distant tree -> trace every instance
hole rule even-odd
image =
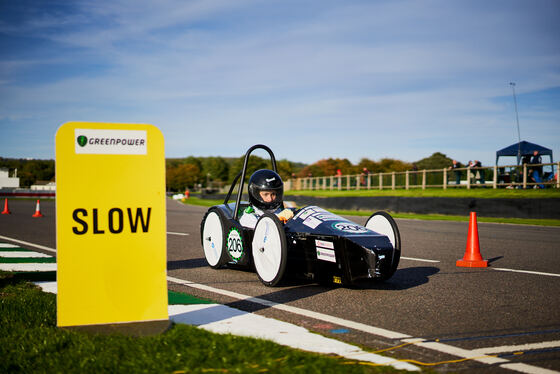
[[[400,171],[412,170],[412,164],[402,161],[389,158],[383,158],[380,162],[381,172]]]
[[[383,171],[380,164],[377,162],[366,158],[362,158],[359,163],[358,162],[357,168],[360,172],[365,168],[371,173],[377,173]]]
[[[293,163],[285,159],[277,161],[277,166],[278,172],[282,179],[285,181],[291,178],[292,174],[295,173],[296,169]]]
[[[199,158],[192,156],[188,156],[190,157],[185,158],[183,162],[185,164],[190,164],[196,166],[199,170],[201,173],[203,169],[203,164],[201,158]]]
[[[302,169],[298,174],[299,177],[307,177],[310,175],[314,177],[326,176],[330,176],[335,175],[339,168],[343,174],[351,174],[356,173],[356,169],[348,159],[334,159],[330,158],[320,160],[313,164],[307,166]]]
[[[362,173],[364,166],[371,173],[375,173],[397,171],[404,171],[412,169],[412,164],[399,160],[388,158],[384,158],[379,161],[373,161],[366,158],[362,158],[357,166],[357,171]]]
[[[171,168],[175,168],[177,167],[184,162],[184,159],[176,158],[170,158],[166,159],[166,167],[167,169]]]
[[[17,169],[17,176],[20,180],[20,187],[28,187],[34,184],[38,181],[55,181],[55,165],[54,160],[43,160],[33,159],[29,160],[23,159],[16,159],[0,158],[0,167],[4,167],[13,170]]]
[[[270,161],[262,158],[258,156],[251,155],[249,158],[247,167],[246,176],[246,182],[248,179],[255,171],[262,169],[270,169],[271,167]],[[235,161],[230,169],[229,174],[229,181],[233,181],[236,175],[242,170],[245,156],[242,156]]]
[[[225,159],[221,157],[207,157],[202,160],[203,170],[203,174],[208,175],[210,180],[215,180],[224,182],[228,180],[229,176],[229,165]]]
[[[452,165],[452,159],[448,157],[444,154],[439,152],[435,152],[430,156],[415,162],[416,166],[417,166],[418,170],[427,169],[441,169],[446,168]]]
[[[194,164],[182,164],[176,167],[168,168],[166,174],[166,182],[168,190],[177,191],[183,191],[187,188],[194,188],[200,179],[200,169]]]

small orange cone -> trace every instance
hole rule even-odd
[[[7,197],[5,200],[4,209],[1,214],[11,214],[11,213],[8,207],[8,202]]]
[[[36,217],[43,217],[43,216],[40,210],[40,203],[38,199],[36,205],[36,211],[35,213],[32,217],[38,218]]]
[[[456,265],[458,267],[487,267],[488,261],[483,259],[480,253],[478,231],[477,227],[477,223],[476,212],[470,212],[470,217],[466,251],[464,256],[462,260],[457,260]]]

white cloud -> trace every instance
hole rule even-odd
[[[151,122],[159,126],[166,137],[168,155],[241,155],[252,142],[267,142],[288,154],[278,156],[310,163],[324,157],[373,158],[390,157],[414,161],[439,150],[463,161],[476,157],[491,164],[495,150],[516,141],[509,81],[517,81],[522,132],[560,153],[560,139],[554,130],[560,121],[558,106],[533,101],[536,94],[549,89],[547,100],[558,100],[560,82],[558,40],[559,26],[550,21],[560,8],[555,2],[542,2],[542,8],[528,6],[523,2],[507,2],[507,6],[487,2],[407,1],[352,2],[174,1],[134,1],[76,1],[77,7],[48,8],[28,15],[25,22],[16,26],[7,20],[0,22],[0,33],[19,38],[29,36],[50,42],[48,49],[32,38],[26,47],[10,45],[14,49],[0,58],[0,128],[6,135],[0,141],[5,156],[22,156],[35,151],[18,148],[13,124],[29,128],[36,144],[48,142],[60,124],[70,120],[130,122]],[[27,155],[33,157],[54,157],[52,153]]]

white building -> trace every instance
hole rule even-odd
[[[18,177],[17,176],[17,168],[14,173],[14,177],[9,177],[9,169],[5,168],[0,168],[0,188],[8,187],[9,188],[19,188],[19,184],[20,182]]]
[[[39,181],[38,182],[30,187],[31,190],[36,191],[56,191],[56,182]]]

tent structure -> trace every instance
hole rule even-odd
[[[496,151],[496,165],[498,165],[498,158],[506,156],[511,157],[509,156],[517,157],[517,164],[519,164],[523,156],[532,156],[534,151],[537,150],[541,156],[550,156],[550,163],[553,163],[553,155],[552,150],[542,146],[532,143],[525,141],[521,141],[521,142],[513,144],[500,150]]]

